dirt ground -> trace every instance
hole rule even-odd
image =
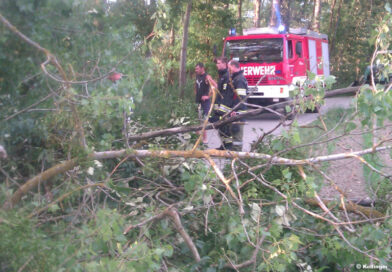
[[[361,201],[361,203],[370,203],[376,200],[376,193],[370,189],[369,184],[374,181],[370,180],[366,180],[364,173],[364,164],[359,159],[353,158],[330,162],[327,174],[332,181],[343,191],[348,199],[355,202]],[[364,146],[363,139],[363,135],[358,133],[357,135],[346,136],[338,140],[333,153],[341,153],[361,150],[372,146]],[[319,193],[322,198],[329,199],[337,199],[341,194],[327,180],[323,180],[325,184],[322,188]],[[381,171],[392,176],[392,162],[389,153],[390,151],[379,152],[381,160],[380,165],[382,165]],[[392,129],[389,127],[378,131],[378,137],[383,138],[392,138]],[[360,131],[353,131],[352,134],[359,132]]]

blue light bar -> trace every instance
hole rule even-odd
[[[282,23],[281,18],[280,9],[279,5],[279,1],[275,0],[273,2],[274,7],[277,20],[278,30],[279,33],[285,33],[285,27]]]
[[[278,28],[278,32],[281,33],[285,33],[285,26],[281,24],[280,24]]]

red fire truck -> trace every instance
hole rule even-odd
[[[238,60],[248,82],[249,90],[253,92],[249,97],[251,101],[270,104],[286,100],[290,97],[290,93],[297,86],[302,84],[307,78],[307,70],[319,77],[324,77],[330,75],[329,64],[328,39],[327,34],[322,34],[302,28],[291,29],[286,33],[280,33],[276,28],[254,28],[244,30],[244,34],[240,36],[231,35],[225,39],[223,54],[229,59]]]

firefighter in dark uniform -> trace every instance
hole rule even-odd
[[[202,63],[198,63],[195,67],[196,78],[195,87],[195,99],[197,104],[200,104],[203,115],[203,118],[207,117],[209,109],[210,109],[211,102],[210,97],[211,93],[210,89],[210,85],[209,81],[212,80],[211,76],[206,73],[205,71],[204,64]]]
[[[215,85],[216,84],[212,79],[210,75],[208,75],[205,71],[204,63],[198,62],[195,67],[196,78],[195,87],[195,98],[196,102],[199,106],[199,119],[203,120],[208,117],[208,113],[211,106],[211,99],[210,99],[212,92],[210,85],[211,83]],[[203,138],[203,144],[208,142],[207,138],[207,134],[204,129]]]
[[[227,59],[224,57],[218,57],[216,64],[218,71],[219,75],[218,86],[218,92],[214,106],[214,111],[213,115],[210,119],[210,122],[215,122],[223,118],[223,116],[232,116],[238,113],[237,110],[243,110],[243,108],[239,108],[234,111],[233,112],[233,108],[240,102],[240,96],[236,94],[235,85],[231,81],[230,76],[227,65]],[[221,138],[222,144],[218,149],[222,150],[226,149],[231,150],[233,149],[233,133],[237,130],[235,125],[228,124],[224,126],[221,126],[218,130]],[[246,94],[246,88],[245,91]]]
[[[238,61],[231,60],[228,66],[231,77],[231,82],[234,93],[237,98],[236,105],[244,100],[247,94],[248,88],[248,83],[246,79],[243,74],[243,70],[240,69],[240,65]],[[232,128],[233,142],[240,151],[242,150],[243,136],[243,118],[232,124]],[[242,114],[246,112],[246,107],[243,103],[235,109],[236,114]]]
[[[244,71],[240,69],[240,65],[238,61],[232,60],[231,60],[228,65],[229,71],[231,75],[231,80],[232,86],[234,90],[235,95],[237,96],[238,102],[244,99],[246,96],[248,88],[248,84],[246,79],[244,75],[243,74]],[[244,112],[246,108],[243,104],[237,110],[239,114],[240,114]]]

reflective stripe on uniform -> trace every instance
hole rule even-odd
[[[232,137],[223,137],[223,139],[222,140],[224,144],[233,143],[233,141]]]
[[[222,104],[220,105],[219,106],[218,111],[223,112],[221,113],[226,113],[231,111],[231,108],[226,106]]]
[[[237,94],[237,95],[242,96],[246,96],[246,89],[240,88],[239,88],[235,89],[235,90]]]

